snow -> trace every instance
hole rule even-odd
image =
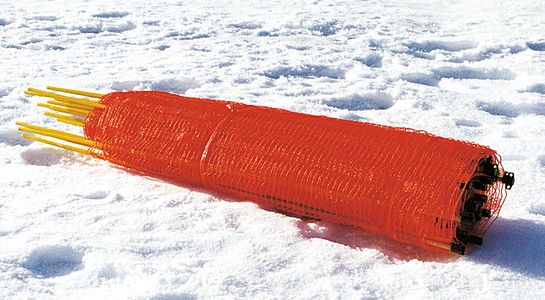
[[[3,1],[0,5],[0,223],[0,298],[75,298],[162,299],[231,298],[468,298],[545,298],[545,51],[545,5],[540,1],[458,1],[454,2],[413,0],[394,3],[379,1],[130,1],[107,2],[54,0],[38,4],[33,1]],[[259,209],[255,204],[230,202],[196,191],[126,172],[102,161],[21,139],[14,123],[18,120],[64,129],[45,116],[22,91],[29,86],[41,88],[47,84],[99,91],[155,89],[192,96],[216,98],[283,108],[300,112],[426,130],[432,133],[488,145],[502,154],[505,169],[515,172],[517,180],[496,223],[490,229],[482,246],[461,257],[432,253],[343,226],[294,218]]]

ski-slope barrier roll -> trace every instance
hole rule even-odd
[[[290,214],[354,226],[370,232],[384,234],[396,240],[434,250],[446,250],[463,254],[468,243],[481,244],[484,233],[497,216],[504,201],[506,192],[514,184],[514,174],[504,171],[500,156],[492,149],[474,143],[439,137],[420,131],[297,113],[284,110],[224,101],[194,98],[153,91],[115,92],[105,95],[48,86],[51,92],[29,88],[28,94],[51,98],[45,103],[37,104],[53,110],[45,114],[62,122],[83,127],[84,136],[18,122],[20,129],[34,135],[23,134],[25,138],[92,155],[139,172],[192,188],[200,189],[229,199],[254,202],[263,207]]]

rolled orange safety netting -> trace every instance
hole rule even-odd
[[[45,114],[63,122],[83,127],[84,136],[18,122],[22,130],[36,135],[22,135],[26,138],[85,153],[140,172],[192,188],[202,189],[225,198],[254,202],[263,207],[294,215],[354,226],[369,231],[387,235],[396,240],[434,250],[446,250],[463,254],[468,243],[481,244],[484,233],[497,216],[505,199],[506,192],[514,183],[514,174],[503,170],[500,157],[493,149],[469,142],[439,137],[420,131],[297,113],[284,110],[225,101],[194,98],[153,91],[113,92],[106,95],[48,86],[49,91],[28,88],[27,94],[53,98],[41,105],[54,111]]]

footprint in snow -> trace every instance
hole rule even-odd
[[[545,103],[519,103],[515,104],[507,102],[477,102],[477,108],[490,114],[494,115],[503,116],[511,118],[517,117],[522,114],[526,114],[545,115]]]
[[[468,127],[480,127],[481,125],[481,123],[477,121],[473,120],[462,119],[458,119],[454,121],[457,126]]]
[[[32,142],[26,139],[22,138],[20,133],[18,130],[10,128],[0,128],[0,144],[5,144],[9,146],[15,146],[19,145],[22,146],[26,146],[32,143]]]
[[[368,42],[369,48],[372,49],[377,50],[382,48],[383,46],[383,42],[379,40],[371,39]]]
[[[53,246],[46,246],[37,248],[33,250],[23,263],[22,266],[33,273],[37,277],[45,278],[61,276],[69,274],[82,268],[82,254],[69,246],[61,246],[55,245]]]
[[[411,42],[406,44],[407,48],[414,52],[424,52],[428,53],[437,50],[441,50],[451,52],[455,52],[470,49],[475,47],[478,45],[474,42],[470,41],[446,41],[430,40],[420,42]]]
[[[540,83],[538,84],[534,84],[527,87],[526,89],[522,90],[522,92],[535,93],[541,94],[545,95],[545,84]]]
[[[75,26],[75,29],[81,33],[88,34],[98,34],[104,32],[118,33],[122,33],[126,31],[129,31],[136,28],[136,24],[127,20],[126,22],[111,22],[105,23],[101,22],[86,24]]]
[[[38,38],[30,38],[20,43],[20,45],[27,46],[25,45],[37,44],[43,42],[43,40]]]
[[[230,24],[227,25],[227,28],[231,28],[237,30],[250,30],[263,28],[261,24],[247,21],[243,21],[243,22],[234,23]]]
[[[513,104],[505,102],[494,103],[482,102],[477,102],[477,108],[490,114],[495,115],[508,117],[512,118],[517,117],[521,114],[521,108]]]
[[[389,95],[384,93],[376,93],[372,94],[356,94],[340,98],[332,99],[324,102],[325,105],[336,108],[341,109],[345,109],[351,111],[374,110],[382,110],[387,109],[393,106],[394,102],[393,98]]]
[[[12,23],[14,22],[11,20],[4,19],[0,18],[0,26],[6,26]]]
[[[448,41],[430,40],[419,42],[409,42],[404,45],[407,49],[406,53],[407,53],[418,58],[431,59],[435,59],[434,51],[453,52],[457,52],[474,48],[478,45],[474,42],[470,41]]]
[[[91,23],[93,24],[89,24],[79,25],[75,27],[80,33],[87,34],[98,34],[102,32],[103,31],[102,24],[98,23]]]
[[[433,70],[433,73],[437,76],[441,78],[460,79],[470,79],[493,80],[512,80],[516,78],[516,74],[508,69],[488,68],[490,69],[482,68],[474,68],[462,66],[460,67],[440,67]]]
[[[194,295],[185,293],[181,293],[177,294],[168,293],[166,294],[158,294],[151,297],[150,300],[193,300],[198,298]]]
[[[201,85],[194,79],[190,78],[175,79],[172,78],[168,79],[164,79],[151,81],[149,80],[139,81],[135,80],[131,81],[114,81],[111,86],[112,89],[117,90],[155,90],[179,94],[183,94],[190,89],[197,88]]]
[[[134,22],[126,21],[128,22],[119,23],[104,25],[103,28],[106,32],[120,33],[131,30],[136,28],[136,24],[132,23]]]
[[[111,11],[109,12],[104,12],[93,14],[92,16],[96,18],[121,18],[126,16],[130,14],[128,12],[120,11]]]
[[[544,167],[545,167],[545,155],[542,155],[538,157],[538,160],[541,166]]]
[[[159,26],[161,22],[158,20],[145,20],[147,21],[143,21],[142,24],[146,26]]]
[[[39,149],[30,149],[23,151],[20,155],[23,160],[26,164],[40,166],[51,166],[59,163],[62,157],[66,154],[66,150],[47,148],[41,148]]]
[[[507,138],[518,138],[518,134],[514,131],[505,131],[502,136],[502,137]]]
[[[3,88],[5,89],[0,89],[0,98],[9,95],[9,93],[15,88]]]
[[[50,15],[37,15],[39,16],[35,16],[29,17],[30,20],[45,21],[54,21],[58,20],[58,17]]]
[[[415,108],[422,109],[420,110],[428,111],[434,108],[432,102],[422,99],[423,100],[419,100],[412,106]]]
[[[97,200],[106,198],[109,194],[107,191],[99,190],[98,191],[94,191],[89,193],[84,196],[85,198],[90,199]]]
[[[515,54],[523,51],[527,49],[527,48],[521,45],[514,44],[512,45],[500,45],[502,44],[490,46],[476,51],[465,51],[462,53],[453,55],[448,61],[456,63],[472,62],[476,62],[481,61],[492,58],[494,55]]]
[[[261,75],[274,79],[278,79],[281,77],[289,77],[310,78],[314,78],[325,77],[335,79],[342,79],[345,75],[345,71],[341,69],[319,64],[303,64],[305,65],[293,66],[281,66],[265,71]]]
[[[463,66],[458,67],[441,67],[434,69],[427,73],[409,73],[401,75],[401,79],[412,83],[430,86],[437,86],[442,79],[456,79],[460,80],[467,79],[490,80],[512,80],[516,78],[516,74],[508,69],[489,68],[491,69],[483,68],[475,68]]]
[[[374,53],[370,53],[368,54],[360,57],[356,57],[354,60],[358,61],[369,67],[374,68],[378,68],[382,66],[382,56],[378,54]]]
[[[528,48],[534,51],[545,51],[545,41],[530,41],[525,44],[529,47]]]
[[[314,35],[328,36],[336,34],[342,27],[338,21],[337,20],[333,20],[331,21],[314,23],[309,26],[307,26],[307,29],[311,31]]]

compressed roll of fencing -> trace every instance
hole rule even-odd
[[[185,97],[161,92],[115,92],[101,96],[98,102],[102,106],[91,108],[82,121],[86,139],[93,142],[89,154],[137,171],[188,187],[207,191],[228,199],[253,202],[263,207],[294,215],[354,226],[370,232],[380,233],[399,241],[433,250],[447,250],[463,254],[467,243],[481,244],[484,233],[497,216],[505,198],[506,192],[514,183],[513,174],[503,170],[500,156],[492,149],[474,143],[440,137],[421,131],[298,113],[284,110],[225,101]]]

